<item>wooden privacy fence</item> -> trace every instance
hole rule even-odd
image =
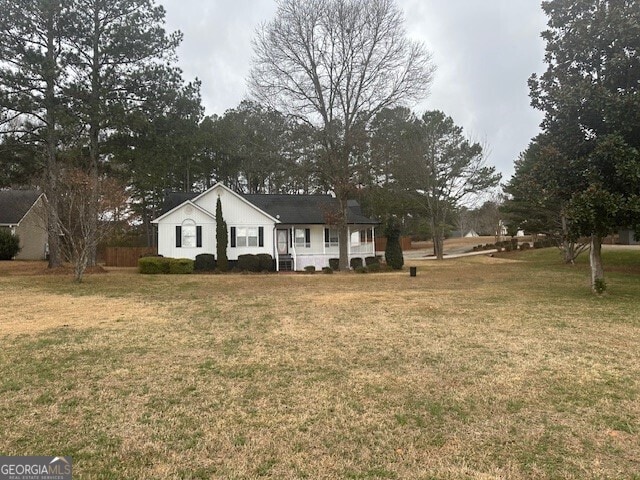
[[[105,266],[122,267],[137,267],[139,258],[144,255],[157,254],[157,247],[106,247],[105,252]]]
[[[385,251],[387,242],[387,237],[375,237],[375,248],[376,252],[380,252]],[[401,236],[400,239],[401,248],[403,251],[412,250],[412,244],[411,237],[407,236]]]

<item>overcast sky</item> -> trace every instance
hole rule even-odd
[[[513,173],[513,162],[538,132],[542,115],[529,106],[527,79],[533,72],[543,72],[544,45],[539,35],[547,23],[538,0],[396,0],[405,15],[407,32],[410,37],[424,42],[431,52],[437,69],[430,96],[412,109],[418,114],[431,109],[440,109],[462,126],[469,137],[487,145],[490,153],[488,161],[503,173],[503,182]],[[167,10],[167,30],[182,30],[185,39],[178,51],[179,63],[188,81],[197,76],[202,82],[202,96],[207,115],[224,113],[227,109],[236,107],[247,95],[246,79],[252,54],[251,41],[257,25],[274,17],[276,6],[272,0],[158,0]]]

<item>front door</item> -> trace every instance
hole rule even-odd
[[[287,255],[289,252],[289,231],[286,229],[277,229],[277,247],[278,255]]]

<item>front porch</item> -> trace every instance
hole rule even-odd
[[[278,226],[275,231],[275,240],[278,271],[301,271],[310,266],[314,266],[318,270],[329,266],[329,260],[333,258],[339,258],[339,242],[337,229],[322,225],[311,225],[305,226],[292,225],[288,226]],[[349,229],[348,256],[350,262],[352,258],[364,258],[375,255],[374,228],[369,225],[351,225]]]

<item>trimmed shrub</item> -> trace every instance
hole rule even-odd
[[[381,271],[381,267],[380,263],[373,263],[369,265],[368,264],[367,268],[369,272],[373,273],[377,273]]]
[[[385,234],[387,238],[387,243],[385,251],[385,257],[387,265],[388,265],[395,270],[401,270],[404,264],[404,259],[402,249],[400,243],[400,228],[392,221],[390,221],[385,230]]]
[[[530,243],[526,242],[525,242],[520,245],[520,250],[527,250],[531,248],[531,247]]]
[[[511,245],[513,250],[517,250],[518,248],[518,239],[516,238],[512,238],[510,241]]]
[[[372,256],[370,256],[365,258],[365,263],[368,267],[372,265],[378,265],[380,264],[380,260],[378,257]]]
[[[323,273],[326,274],[333,274],[333,269],[330,267],[323,267],[322,270]]]
[[[304,268],[305,272],[312,274],[315,273],[316,269],[314,265],[309,265],[305,267]]]
[[[194,264],[194,270],[200,272],[207,272],[216,270],[216,265],[215,256],[212,254],[200,254],[196,256]]]
[[[0,260],[11,260],[18,254],[21,249],[19,242],[19,238],[17,235],[13,235],[10,230],[2,228],[0,231]]]
[[[355,271],[357,273],[368,273],[368,268],[361,265],[357,267],[356,266]]]
[[[337,258],[330,258],[329,261],[329,267],[334,271],[338,271],[339,269],[339,259]]]
[[[363,266],[363,262],[362,258],[356,257],[355,257],[350,260],[350,267],[355,270],[356,269]]]
[[[260,272],[260,263],[259,259],[257,255],[245,254],[238,256],[237,266],[238,270],[242,271],[251,272]]]
[[[169,259],[169,274],[191,274],[194,270],[194,261],[190,259],[184,258],[180,258],[176,259],[174,258]]]
[[[257,254],[258,262],[260,271],[272,272],[275,271],[275,263],[273,257],[269,254]]]
[[[143,257],[138,260],[139,273],[143,274],[168,274],[170,269],[170,259],[163,257]]]
[[[216,241],[217,267],[221,272],[225,272],[229,269],[229,265],[227,253],[228,239],[228,229],[226,221],[223,218],[221,202],[220,197],[218,197],[216,203]]]

